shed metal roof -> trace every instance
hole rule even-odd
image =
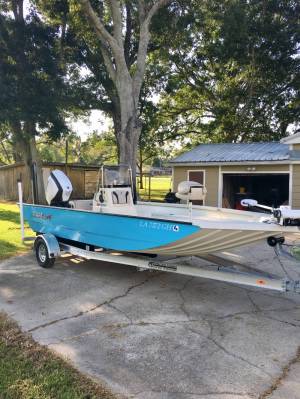
[[[289,151],[289,145],[278,142],[267,142],[263,143],[234,143],[212,144],[202,144],[170,161],[172,163],[190,163],[229,162],[260,161],[280,161],[296,159],[300,159],[300,152]]]

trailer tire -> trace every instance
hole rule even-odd
[[[37,239],[34,246],[36,258],[39,265],[40,266],[44,268],[52,268],[55,262],[55,258],[50,258],[47,246],[45,242],[42,238],[37,238]]]

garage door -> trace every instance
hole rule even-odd
[[[289,201],[289,174],[248,174],[223,174],[223,206],[228,208],[241,209],[240,202],[242,198],[251,198],[256,200],[260,203],[265,205],[272,206],[288,205]]]

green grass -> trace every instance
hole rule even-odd
[[[21,240],[19,209],[17,205],[12,203],[0,203],[0,259],[2,259],[24,252],[29,249],[28,245],[24,245]],[[32,231],[26,226],[26,235],[33,235]]]
[[[17,325],[13,322],[4,314],[0,312],[0,398],[7,399],[101,399],[113,399],[112,394],[106,389],[78,372],[61,358],[50,351],[46,348],[35,343],[30,336],[21,332]]]
[[[171,187],[171,176],[159,176],[155,177],[151,177],[151,183],[150,187],[151,189],[150,196],[150,200],[159,201],[163,201],[165,196]],[[139,189],[139,185],[137,185],[138,191],[141,199],[144,200],[149,200],[149,178],[147,177],[143,179],[144,184],[144,188],[141,190]]]

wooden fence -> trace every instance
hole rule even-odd
[[[73,186],[73,190],[72,199],[90,199],[96,191],[99,173],[99,166],[91,166],[75,164],[69,164],[66,169],[65,164],[59,163],[43,163],[43,175],[45,187],[48,178],[52,170],[59,169],[65,172],[69,177]],[[9,165],[0,167],[0,200],[11,201],[17,201],[18,197],[17,188],[17,184],[18,180],[21,180],[23,185],[24,201],[28,201],[31,191],[31,182],[26,172],[24,164],[19,164]]]

